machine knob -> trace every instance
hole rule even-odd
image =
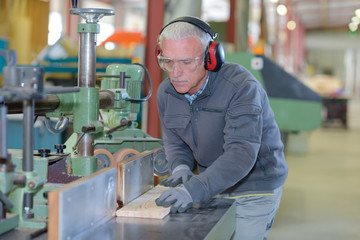
[[[66,149],[66,145],[64,144],[55,144],[54,147],[57,151],[58,154],[63,154],[63,150]]]
[[[50,149],[42,148],[37,150],[39,151],[38,152],[41,156],[42,157],[47,157],[51,151]]]

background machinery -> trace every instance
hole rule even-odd
[[[113,10],[99,9],[86,9],[76,8],[76,3],[69,13],[80,16],[86,21],[78,24],[79,42],[78,87],[57,87],[47,88],[43,86],[44,76],[43,68],[31,66],[16,66],[16,52],[9,50],[2,50],[1,54],[7,60],[4,69],[4,83],[0,91],[1,134],[0,169],[0,235],[16,227],[25,228],[46,229],[48,213],[48,193],[69,183],[85,177],[105,168],[116,167],[118,162],[141,152],[152,150],[151,157],[146,159],[154,162],[150,166],[156,168],[147,170],[162,175],[167,173],[165,154],[162,150],[161,140],[153,138],[138,128],[137,116],[140,111],[140,103],[148,100],[151,95],[151,83],[146,68],[139,64],[114,64],[107,67],[105,75],[96,76],[96,35],[100,30],[98,22],[102,17],[115,14]],[[56,153],[47,148],[34,151],[33,142],[34,137],[33,125],[36,120],[35,115],[46,116],[45,121],[49,131],[56,134],[60,133],[72,125],[74,131],[64,144],[60,143],[55,145]],[[7,147],[7,113],[23,113],[23,150],[12,150]],[[149,94],[142,99],[141,95],[144,75],[146,75],[149,85]],[[101,78],[101,91],[96,87],[95,82],[97,78]],[[50,118],[60,118],[54,126]]]

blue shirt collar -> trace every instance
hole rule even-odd
[[[193,101],[202,93],[206,86],[208,82],[209,77],[209,73],[203,85],[202,86],[195,94],[191,95],[188,93],[187,93],[184,95],[187,100],[188,100],[191,105]]]

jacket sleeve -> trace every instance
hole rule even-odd
[[[231,187],[246,177],[255,165],[261,141],[263,121],[262,116],[262,89],[255,80],[244,81],[242,85],[234,88],[233,96],[226,112],[225,119],[223,154],[218,157],[205,171],[191,178],[188,182],[184,184],[195,202],[205,201]]]
[[[171,100],[167,99],[172,97],[164,93],[164,85],[166,84],[161,84],[158,90],[157,97],[157,102],[158,108],[162,129],[164,147],[166,150],[165,152],[168,163],[168,168],[170,173],[178,166],[182,164],[189,166],[192,171],[194,167],[194,158],[191,150],[187,144],[180,138],[175,134],[169,125],[165,123],[166,116],[163,115],[167,107],[167,103]],[[177,127],[184,121],[182,115],[177,118],[172,119],[171,124]]]

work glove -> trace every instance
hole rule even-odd
[[[173,204],[173,205],[170,210],[170,213],[174,213],[178,212],[180,213],[184,212],[190,208],[192,207],[193,203],[192,197],[191,196],[186,188],[183,185],[179,188],[175,188],[169,189],[163,192],[155,201],[158,207],[159,206],[168,207]]]
[[[171,187],[175,187],[180,184],[183,184],[189,180],[194,174],[187,165],[183,164],[181,164],[174,169],[171,176],[161,182],[160,181],[160,185]]]

